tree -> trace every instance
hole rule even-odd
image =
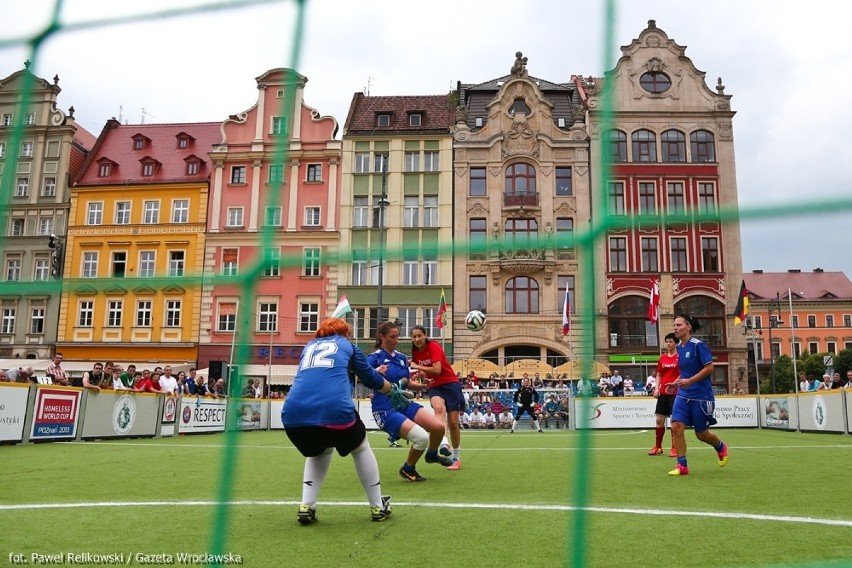
[[[840,373],[842,379],[845,379],[846,372],[852,369],[852,349],[845,349],[837,354],[834,359],[835,369],[836,372]]]
[[[789,356],[781,355],[775,359],[774,366],[776,393],[783,393],[794,392],[795,388],[792,360]],[[761,393],[768,393],[772,392],[772,381],[770,376],[762,377],[761,384]]]
[[[803,355],[798,364],[798,370],[803,371],[806,376],[812,376],[821,381],[822,376],[826,371],[824,364],[824,356],[828,355],[828,353],[820,353],[812,354],[808,353]]]

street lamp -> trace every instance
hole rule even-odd
[[[381,171],[382,175],[381,196],[374,206],[378,213],[379,245],[378,281],[377,288],[377,325],[384,321],[383,292],[384,266],[384,251],[385,245],[384,241],[385,215],[386,208],[390,203],[387,198],[387,155],[382,155]]]
[[[772,329],[783,324],[783,322],[780,318],[781,309],[780,298],[780,294],[776,291],[776,298],[769,301],[768,304],[769,330],[770,365],[770,376],[772,392],[774,395],[776,392],[775,369],[774,370],[775,357],[772,339]],[[779,314],[773,317],[773,313]]]

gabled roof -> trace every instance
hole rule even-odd
[[[450,95],[384,96],[366,96],[362,93],[356,93],[353,97],[344,127],[344,135],[383,135],[387,133],[402,134],[449,133],[455,117],[455,109],[451,107]],[[414,111],[422,114],[421,126],[409,126],[409,115]],[[377,118],[378,114],[389,114],[391,118],[390,126],[377,127]]]
[[[793,301],[852,301],[852,283],[843,272],[825,272],[818,269],[812,272],[789,271],[785,272],[760,272],[744,273],[743,278],[750,295],[754,301],[765,301],[776,298],[776,292],[784,302],[788,299],[788,289],[792,295]]]
[[[208,154],[214,145],[221,141],[220,122],[162,124],[122,125],[114,119],[109,119],[99,137],[85,168],[77,181],[77,185],[94,185],[194,181],[209,179],[212,169]],[[203,161],[196,175],[188,176],[186,158],[196,156]],[[153,176],[142,176],[142,160],[159,162]],[[98,164],[108,159],[118,165],[112,168],[109,176],[99,177],[100,170]],[[178,148],[178,134],[187,135],[193,139],[185,148]],[[140,136],[148,140],[142,149],[135,150],[133,140]]]

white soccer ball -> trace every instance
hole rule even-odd
[[[485,314],[478,310],[471,310],[467,315],[465,319],[465,324],[468,329],[472,331],[481,331],[484,327],[486,323],[486,318]]]

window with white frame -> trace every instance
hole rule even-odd
[[[266,250],[265,259],[265,265],[263,275],[269,277],[276,277],[280,275],[281,252],[280,248],[271,248]]]
[[[34,125],[35,123],[35,114],[34,112],[30,112],[26,114],[25,119],[25,125],[30,126]]]
[[[423,201],[423,221],[422,226],[426,228],[434,228],[439,226],[438,211],[438,196],[424,196]]]
[[[381,265],[382,268],[381,273],[382,286],[387,284],[387,276],[388,272],[387,267],[387,263],[384,259],[382,262],[374,262],[369,265],[370,269],[370,285],[378,285],[379,279],[379,266]]]
[[[247,170],[246,166],[232,166],[231,171],[230,184],[246,184],[246,174]]]
[[[30,334],[39,335],[44,333],[45,323],[45,307],[31,307]]]
[[[123,304],[123,300],[109,300],[107,303],[107,318],[106,327],[121,327],[122,323]]]
[[[130,224],[131,207],[131,203],[128,201],[120,201],[115,203],[115,224],[120,225],[126,224]]]
[[[420,151],[407,151],[404,155],[404,172],[420,172]]]
[[[670,247],[671,269],[672,272],[682,272],[688,270],[687,247],[687,239],[684,237],[672,237],[670,241]]]
[[[28,195],[29,177],[18,177],[17,181],[15,193],[15,197],[27,197]]]
[[[300,302],[299,315],[299,332],[314,332],[317,330],[319,322],[319,304],[315,302]]]
[[[127,266],[127,251],[112,251],[112,257],[111,270],[113,278],[124,278]]]
[[[668,212],[673,213],[681,213],[684,211],[685,205],[684,184],[681,182],[667,182],[667,204]]]
[[[435,324],[436,318],[436,308],[423,308],[423,316],[420,324],[427,330],[427,337],[436,337],[440,335],[440,330],[438,330]]]
[[[112,164],[108,162],[104,162],[99,165],[98,177],[106,177],[111,176]]]
[[[808,343],[809,347],[809,350],[810,354],[815,354],[819,352],[819,343],[817,342],[810,342]]]
[[[307,182],[322,182],[322,164],[307,164],[306,179]]]
[[[0,333],[5,334],[13,334],[15,330],[16,312],[16,307],[3,307],[2,312],[2,320],[0,320]]]
[[[25,220],[21,218],[16,218],[11,220],[10,229],[10,236],[23,236],[25,227]]]
[[[243,227],[243,207],[227,207],[227,227]]]
[[[173,200],[172,213],[172,223],[188,223],[189,211],[189,200],[183,199]]]
[[[440,167],[439,160],[439,151],[424,151],[423,156],[424,160],[423,169],[424,172],[435,172],[439,171]]]
[[[641,270],[644,272],[657,272],[659,267],[658,264],[658,240],[654,237],[643,237],[640,239],[641,253]]]
[[[159,221],[159,211],[160,205],[158,201],[145,201],[143,208],[143,224],[157,224]]]
[[[409,125],[412,126],[417,127],[421,126],[422,122],[422,113],[409,113]]]
[[[388,162],[389,158],[387,153],[380,152],[376,152],[373,157],[374,172],[378,173],[382,173],[387,171]]]
[[[287,121],[287,117],[276,117],[271,118],[271,134],[282,135],[287,133],[288,126]]]
[[[166,300],[166,313],[165,326],[170,328],[181,327],[181,308],[182,302],[178,299],[171,300]]]
[[[53,233],[54,219],[51,217],[40,217],[38,224],[38,235],[43,236],[48,236]]]
[[[81,276],[83,278],[97,278],[98,260],[99,253],[96,251],[88,251],[83,253],[83,258]]]
[[[320,254],[321,252],[320,248],[304,248],[303,272],[303,276],[316,277],[320,276],[321,272],[321,258]]]
[[[351,281],[351,285],[356,286],[360,286],[367,285],[367,262],[362,260],[352,261]]]
[[[238,276],[238,255],[239,249],[235,248],[224,248],[222,251],[222,275],[227,276]]]
[[[237,304],[234,302],[220,302],[218,306],[217,331],[222,332],[234,332],[236,328],[236,324]]]
[[[625,203],[624,182],[609,182],[609,199],[610,213],[616,215],[625,215]]]
[[[370,212],[369,201],[368,197],[355,197],[353,200],[353,228],[365,228],[369,226]]]
[[[354,169],[355,173],[368,173],[370,170],[370,152],[356,152],[354,157],[355,159]]]
[[[56,177],[45,177],[41,195],[44,197],[54,197],[56,194]]]
[[[18,256],[12,256],[6,258],[6,281],[20,281],[21,277],[21,269],[22,259]]]
[[[852,314],[844,314],[843,317],[843,327],[847,328],[852,327]]]
[[[89,328],[93,327],[94,303],[92,300],[81,300],[78,305],[78,311],[77,326]]]
[[[420,206],[419,201],[419,197],[415,196],[408,196],[404,198],[403,211],[403,228],[418,228],[419,212]]]
[[[825,327],[830,328],[834,327],[835,320],[834,319],[834,315],[830,314],[826,314],[825,317]]]
[[[169,256],[169,276],[177,276],[179,277],[184,275],[185,267],[185,251],[170,251]]]
[[[28,141],[21,144],[21,157],[29,158],[33,156],[33,150],[34,146],[33,142]]]
[[[403,284],[409,286],[414,286],[419,285],[419,280],[418,276],[419,272],[419,262],[415,261],[403,261]]]
[[[190,176],[198,174],[199,168],[199,160],[191,160],[186,162],[186,174]]]
[[[50,259],[48,258],[37,257],[34,261],[34,280],[39,281],[46,281],[49,279],[50,269]]]
[[[260,332],[272,333],[277,332],[278,308],[278,304],[275,302],[260,302],[258,305],[258,314],[257,331]]]
[[[0,159],[1,159],[5,158],[6,148],[6,146],[4,142],[0,142]]]
[[[279,164],[270,164],[268,167],[268,183],[282,183],[284,178],[283,177],[283,165]]]
[[[142,165],[142,170],[141,175],[147,177],[153,176],[155,169],[155,162],[143,162]]]
[[[798,315],[794,315],[791,317],[792,327],[794,328],[798,328],[799,326],[799,322]],[[757,327],[760,328],[759,324]],[[761,316],[757,316],[758,318]]]
[[[716,213],[715,184],[711,182],[698,182],[698,197],[699,211],[702,213]]]
[[[265,208],[265,226],[278,227],[282,226],[282,215],[283,209],[279,206],[270,206]]]
[[[827,352],[832,354],[836,354],[837,352],[837,343],[834,341],[827,341]]]
[[[305,208],[305,226],[321,226],[320,213],[320,207],[311,206]]]
[[[103,202],[88,202],[87,219],[87,225],[101,225],[103,222]]]
[[[13,115],[11,114],[3,114],[2,121],[2,126],[11,126],[13,121]]]
[[[416,317],[417,313],[417,309],[412,307],[399,307],[397,319],[399,321],[400,333],[400,337],[409,337],[412,328],[417,322]]]
[[[156,252],[149,250],[144,250],[140,252],[139,272],[137,276],[147,278],[154,277],[155,273],[156,257]]]
[[[437,285],[437,273],[438,265],[437,258],[431,258],[427,255],[425,255],[423,263],[423,285]]]
[[[152,326],[152,300],[145,299],[143,300],[137,300],[136,311],[135,327],[148,328]]]

